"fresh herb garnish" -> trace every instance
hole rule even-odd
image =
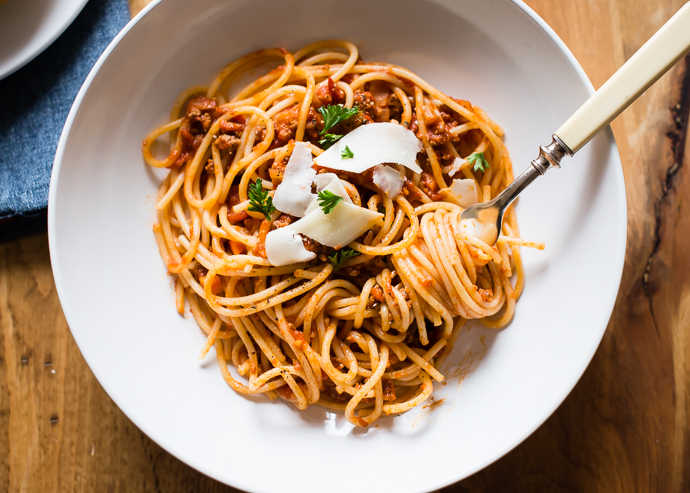
[[[346,146],[344,150],[341,153],[341,157],[344,159],[349,158],[353,158],[354,156],[353,152],[350,150],[348,146]]]
[[[340,105],[327,105],[318,109],[319,113],[324,117],[324,127],[320,134],[322,135],[331,128],[339,123],[347,120],[358,113],[359,109],[358,107],[346,108]]]
[[[325,150],[329,148],[338,140],[343,137],[342,135],[330,134],[325,134],[323,139],[319,140],[318,142],[321,147]]]
[[[474,171],[481,171],[483,172],[490,167],[484,156],[483,152],[475,152],[465,159],[473,166]]]
[[[318,193],[318,204],[323,210],[324,214],[330,214],[338,203],[342,201],[343,197],[326,190],[324,190]]]
[[[329,261],[333,264],[335,270],[340,269],[345,262],[349,259],[355,256],[360,255],[360,253],[356,251],[351,249],[346,248],[336,252],[333,256],[328,257]]]
[[[268,196],[268,191],[264,190],[262,186],[262,179],[258,177],[257,181],[249,186],[248,195],[250,204],[248,208],[249,211],[258,212],[265,216],[266,220],[271,221],[270,214],[276,210],[272,202],[272,197]]]

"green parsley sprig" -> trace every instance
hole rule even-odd
[[[270,214],[276,210],[276,209],[273,205],[271,196],[269,196],[268,191],[263,189],[262,184],[262,179],[258,177],[256,183],[250,185],[248,192],[249,204],[248,211],[259,212],[265,216],[266,220],[271,221]]]
[[[360,255],[360,253],[354,250],[347,248],[345,248],[338,251],[332,256],[328,257],[329,261],[333,264],[335,270],[340,269],[345,262],[349,259],[355,256]]]
[[[324,117],[324,127],[320,134],[322,135],[331,128],[339,123],[347,120],[358,113],[359,109],[358,107],[346,108],[340,105],[327,105],[318,109],[319,113]]]
[[[341,158],[346,159],[355,157],[352,151],[350,150],[348,146],[346,146],[344,150],[341,153]]]
[[[358,107],[346,108],[340,105],[327,105],[318,109],[324,120],[324,127],[319,134],[324,138],[318,141],[322,148],[325,150],[329,148],[338,140],[343,136],[326,132],[336,125],[347,120],[358,113],[359,109]]]
[[[320,139],[318,142],[324,150],[326,150],[332,146],[336,141],[343,137],[342,135],[332,134],[325,134],[323,139]]]
[[[475,152],[465,159],[473,166],[474,171],[481,171],[483,172],[490,167],[489,164],[485,158],[483,152]]]
[[[319,206],[323,209],[324,214],[330,214],[338,203],[342,201],[343,197],[326,190],[324,190],[318,193],[318,202]]]

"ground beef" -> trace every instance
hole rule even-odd
[[[443,120],[447,126],[451,128],[459,125],[461,117],[446,105],[442,105],[438,110]]]
[[[335,104],[341,104],[345,102],[346,98],[344,91],[336,86],[330,76],[325,84],[320,84],[315,92],[313,100],[314,107],[318,109],[319,107]]]
[[[410,179],[406,179],[403,189],[403,193],[407,198],[411,202],[422,202],[422,195],[420,190]]]
[[[214,99],[207,99],[203,94],[198,94],[191,98],[187,106],[187,112],[188,116],[197,111],[201,112],[205,111],[214,110],[217,108],[217,101]]]
[[[197,263],[192,270],[193,275],[195,279],[200,280],[204,278],[208,272],[208,268],[207,270],[202,264]]]
[[[180,128],[181,149],[179,157],[174,164],[180,166],[189,160],[193,156],[203,140],[204,135],[200,133],[192,131],[187,124],[183,124]]]
[[[232,135],[222,134],[217,137],[216,141],[216,145],[220,151],[225,151],[234,152],[238,147],[241,141],[238,137]]]
[[[439,201],[443,198],[438,194],[439,187],[436,181],[431,173],[427,171],[423,171],[421,175],[420,186],[421,190],[429,196],[433,201]]]
[[[427,128],[427,141],[433,146],[441,146],[449,142],[458,140],[458,137],[450,133],[450,128],[445,122],[440,112],[431,104],[425,106],[423,115]],[[411,124],[409,128],[416,134],[418,138],[422,139],[422,135],[419,127],[418,116],[415,109],[412,114]]]
[[[274,160],[269,170],[269,175],[275,188],[282,183],[283,178],[285,170],[287,163],[280,160]]]
[[[296,129],[298,124],[300,105],[297,104],[278,113],[273,117],[275,129],[275,139],[279,142],[286,143],[294,138]]]
[[[233,212],[233,207],[240,203],[239,192],[239,185],[233,185],[230,189],[227,201],[228,209],[227,218],[228,216],[228,221],[232,224],[240,222],[245,220],[250,217],[246,211]]]
[[[266,133],[266,127],[262,125],[259,125],[255,130],[255,142],[261,142],[264,140]]]
[[[490,301],[493,296],[493,291],[489,289],[480,289],[476,290],[484,302],[486,302]]]
[[[306,250],[314,253],[318,255],[324,251],[324,246],[321,244],[309,238],[304,235],[300,235],[302,238],[303,243]]]
[[[403,105],[396,95],[391,95],[388,101],[389,113],[390,119],[395,120],[402,123],[402,116],[404,108]]]
[[[360,113],[361,113],[367,116],[373,121],[376,115],[374,98],[371,93],[367,91],[355,91],[354,94],[354,101],[353,106],[358,106]]]
[[[427,127],[427,136],[429,143],[433,146],[440,146],[445,144],[451,141],[451,135],[447,127],[443,121],[439,120],[440,121],[435,124]]]
[[[217,115],[216,108],[218,103],[213,99],[209,99],[202,95],[195,95],[189,102],[187,108],[187,117],[189,121],[190,128],[199,132],[207,132]]]
[[[295,217],[288,214],[283,213],[272,223],[273,229],[278,229],[287,226],[293,222],[296,218]]]
[[[389,89],[387,84],[381,81],[375,81],[370,84],[369,92],[370,92],[374,102],[373,115],[373,119],[377,122],[386,122],[390,121],[389,101],[391,97],[391,92]]]
[[[313,139],[318,139],[320,130],[323,129],[323,120],[319,114],[315,111],[313,106],[311,106],[308,114],[305,129],[306,134]]]
[[[341,270],[345,275],[357,278],[360,276],[361,270],[360,268],[356,267],[345,267]]]
[[[220,125],[220,131],[225,134],[236,134],[237,137],[242,133],[246,124],[233,121],[222,120],[219,125]]]
[[[406,287],[403,286],[403,287],[398,288],[398,290],[402,295],[405,300],[409,301],[410,299],[409,294]]]
[[[213,99],[209,99],[202,95],[196,95],[189,100],[185,119],[180,127],[179,131],[181,142],[180,154],[174,164],[176,166],[180,166],[194,156],[206,133],[212,124],[221,114],[217,108],[217,102]]]
[[[329,257],[332,257],[336,252],[335,248],[328,247],[319,243],[314,240],[309,238],[304,235],[300,235],[303,241],[305,249],[316,254],[317,258],[320,262],[329,262]]]
[[[450,164],[455,160],[455,155],[448,144],[434,149],[438,159],[442,165]]]
[[[295,133],[298,125],[301,103],[299,103],[276,114],[273,118],[275,129],[274,141],[271,147],[278,147],[286,144],[295,137]],[[305,129],[305,133],[314,139],[318,137],[318,130],[320,115],[318,116],[313,106],[310,106],[307,117],[307,121]],[[321,129],[323,124],[321,122]]]
[[[420,137],[418,121],[416,113],[417,112],[413,109],[411,117],[411,121],[408,129],[415,133],[419,138]]]
[[[388,379],[382,379],[383,389],[383,401],[394,401],[396,398],[394,385],[392,380]]]

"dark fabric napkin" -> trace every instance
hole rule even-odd
[[[127,0],[90,0],[75,20],[55,42],[22,69],[0,81],[0,242],[25,234],[46,230],[46,212],[51,171],[59,138],[71,106],[82,84],[98,58],[110,42],[129,20],[130,16]]]

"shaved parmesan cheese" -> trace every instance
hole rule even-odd
[[[306,216],[284,228],[302,234],[324,245],[336,248],[340,248],[350,243],[374,225],[379,219],[383,218],[383,214],[343,201],[337,204],[330,214],[324,214],[323,210],[319,207],[309,212]]]
[[[381,165],[377,165],[373,171],[373,183],[381,189],[389,198],[393,199],[400,194],[406,178],[396,169],[389,166]]]
[[[334,173],[328,173],[324,174],[318,175],[316,180],[317,192],[328,191],[343,198],[344,202],[352,203],[352,201],[343,185],[341,180]],[[305,212],[305,216],[321,206],[318,205],[318,195],[315,195],[313,201]]]
[[[317,175],[315,180],[313,181],[316,186],[316,192],[318,193],[324,190],[330,183],[334,178],[338,178],[336,174],[332,173],[323,173]]]
[[[495,242],[498,235],[495,223],[491,222],[487,223],[481,222],[475,219],[462,219],[459,223],[461,232],[468,236],[472,236],[491,245]]]
[[[402,164],[416,173],[422,173],[421,169],[416,162],[416,154],[422,150],[422,143],[413,132],[398,124],[392,123],[371,123],[359,127],[339,140],[315,159],[317,165],[328,168],[356,173],[361,173],[379,164],[386,163]],[[352,158],[341,158],[346,146],[353,154]]]
[[[265,241],[265,249],[267,257],[273,266],[281,266],[308,261],[315,258],[316,254],[307,250],[303,244],[302,238],[295,232],[285,227],[268,232]]]
[[[459,221],[459,226],[461,231],[468,236],[475,236],[476,234],[477,223],[475,219],[463,219]]]
[[[447,168],[449,168],[447,172],[447,174],[451,177],[452,177],[468,162],[464,159],[456,157],[452,164]],[[444,171],[445,173],[445,169],[444,167]]]
[[[282,183],[277,187],[273,200],[273,204],[278,210],[291,215],[299,217],[304,216],[306,210],[313,201],[315,197],[311,192],[311,186],[316,176],[316,170],[311,166],[313,165],[311,149],[308,144],[301,142],[296,142],[292,153],[286,167]]]
[[[455,197],[457,204],[464,208],[467,208],[472,205],[477,203],[479,201],[477,188],[475,180],[471,179],[455,179],[451,185],[450,190]]]
[[[351,199],[341,180],[334,173],[327,173],[318,175],[315,181],[317,193],[326,190],[342,197],[345,202],[352,203]]]

